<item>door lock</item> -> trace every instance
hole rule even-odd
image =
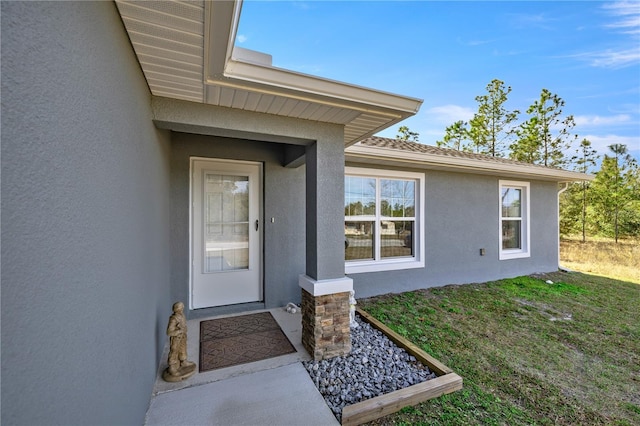
[[[255,223],[255,230],[258,231],[259,227],[259,220],[256,220]]]

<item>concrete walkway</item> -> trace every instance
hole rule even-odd
[[[296,349],[296,353],[281,356],[257,362],[196,374],[185,381],[177,383],[168,383],[162,380],[160,375],[166,364],[160,366],[152,397],[145,421],[146,425],[324,425],[339,425],[301,363],[311,358],[301,344],[301,314],[288,314],[282,309],[272,309],[270,311]],[[188,321],[188,360],[199,363],[199,324],[202,319]],[[166,361],[168,345],[162,359]]]

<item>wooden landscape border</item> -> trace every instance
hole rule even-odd
[[[446,366],[406,339],[401,336],[360,308],[355,308],[362,319],[385,334],[397,345],[405,350],[438,376],[437,378],[354,404],[345,406],[342,411],[342,425],[359,425],[398,411],[404,407],[414,405],[447,394],[457,391],[462,389],[463,379]]]

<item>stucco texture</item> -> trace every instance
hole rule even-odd
[[[425,170],[425,216],[423,225],[425,244],[425,267],[421,268],[371,273],[348,274],[354,281],[354,287],[358,298],[388,293],[394,293],[444,285],[480,282],[533,273],[558,270],[557,184],[553,182],[530,181],[530,230],[531,240],[530,257],[517,259],[499,260],[499,181],[501,177]],[[481,248],[485,248],[485,256],[480,255]]]
[[[263,208],[263,257],[264,307],[269,308],[286,305],[289,301],[299,303],[300,297],[298,278],[305,270],[305,167],[287,168],[282,166],[286,144],[269,143],[238,139],[180,133],[172,133],[171,178],[172,207],[171,211],[172,281],[172,297],[182,300],[189,296],[189,157],[252,161],[263,162],[264,203]],[[187,313],[191,317],[215,314],[233,311],[234,307],[201,309]],[[247,309],[241,306],[234,309]]]
[[[165,336],[166,322],[171,308],[169,276],[169,134],[153,127],[149,92],[113,2],[2,2],[2,301],[2,424],[143,424]]]
[[[344,157],[344,127],[340,125],[246,111],[154,97],[152,101],[155,123],[159,127],[186,134],[198,134],[249,140],[259,143],[271,142],[282,143],[285,148],[280,159],[281,166],[295,159],[290,156],[295,153],[305,153],[305,186],[300,191],[305,191],[306,209],[305,235],[306,241],[306,274],[316,280],[344,278],[344,254],[337,248],[343,246],[344,240],[342,220]],[[230,145],[224,154],[240,160],[242,155],[232,153],[236,146]],[[270,192],[265,190],[265,200],[270,196]],[[211,155],[219,155],[212,151]]]

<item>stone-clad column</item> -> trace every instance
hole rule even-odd
[[[348,354],[351,349],[350,335],[349,298],[348,292],[330,294],[322,296],[313,296],[303,288],[301,305],[303,330],[302,343],[306,350],[317,360]]]
[[[344,148],[343,135],[340,130],[306,148],[306,275],[301,276],[299,282],[302,289],[303,343],[308,352],[316,359],[324,359],[349,353],[351,349],[349,321],[349,292],[353,287],[352,280],[344,276]]]

